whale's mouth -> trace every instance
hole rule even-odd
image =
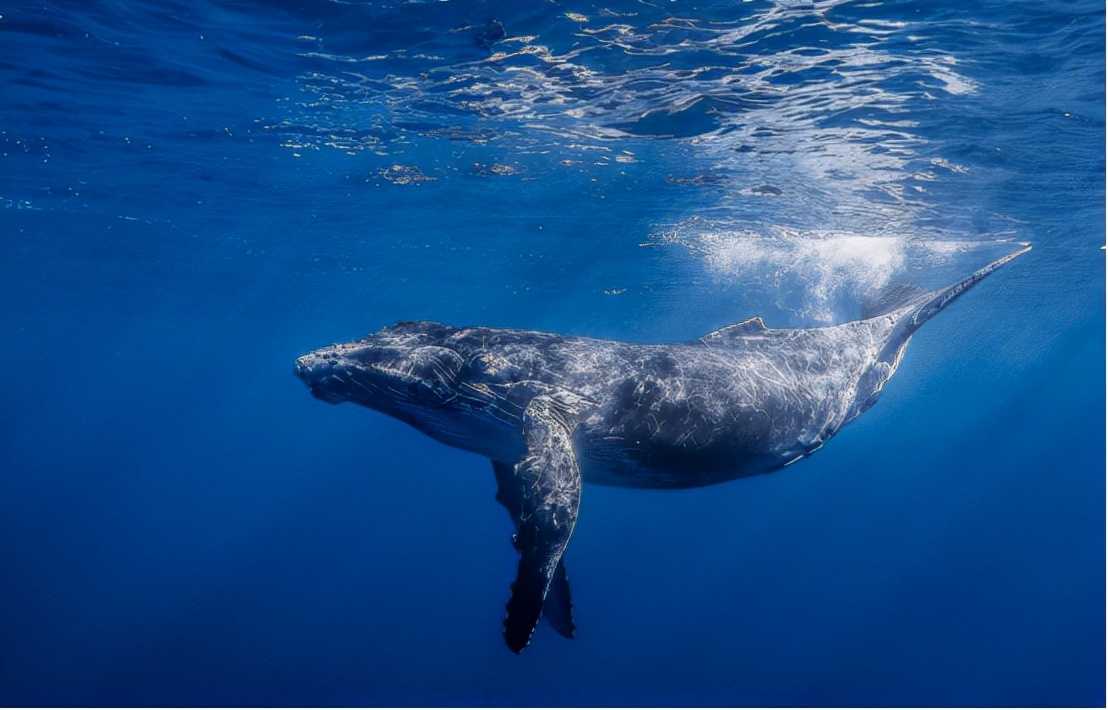
[[[309,385],[309,389],[312,396],[322,401],[332,404],[338,404],[346,400],[345,398],[338,394],[335,390],[325,387],[317,385]]]

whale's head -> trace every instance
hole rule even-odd
[[[456,396],[455,388],[464,363],[455,351],[440,344],[455,329],[431,322],[401,322],[357,341],[328,346],[301,356],[296,362],[295,373],[309,388],[314,396],[329,403],[352,402],[396,416],[447,407]]]

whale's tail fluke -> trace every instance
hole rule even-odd
[[[952,285],[918,296],[902,308],[903,312],[898,319],[901,326],[905,331],[898,334],[905,340],[913,334],[920,326],[947,306],[959,296],[967,291],[990,274],[1033,248],[1029,243],[1022,243],[1020,248],[991,262],[964,279]]]
[[[916,295],[902,290],[890,295],[900,302],[894,307],[888,308],[879,315],[859,322],[862,327],[871,327],[882,333],[881,337],[884,343],[874,362],[862,377],[857,387],[854,407],[846,418],[848,422],[872,405],[898,366],[911,336],[925,323],[957,298],[993,272],[1031,249],[1031,245],[1024,243],[1018,249],[988,264],[961,281],[946,287]]]

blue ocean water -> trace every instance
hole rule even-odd
[[[4,385],[0,405],[0,704],[125,705],[1103,705],[1105,698],[1104,4],[1095,2],[752,0],[748,2],[375,2],[210,0],[39,0],[0,8],[0,333]],[[358,408],[322,405],[291,374],[297,354],[405,319],[529,328],[636,341],[684,340],[758,313],[773,327],[852,320],[872,294],[900,280],[937,287],[1025,241],[1035,247],[924,327],[878,405],[813,457],[779,474],[699,490],[661,492],[587,487],[568,558],[579,638],[566,642],[544,625],[521,657],[505,649],[499,628],[516,558],[487,460],[439,445],[399,423]]]

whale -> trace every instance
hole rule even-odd
[[[695,488],[782,470],[818,451],[843,427],[872,407],[900,364],[912,335],[925,323],[985,277],[1030,249],[1027,243],[954,284],[937,290],[890,289],[862,319],[831,326],[808,328],[770,328],[757,316],[726,326],[686,343],[640,344],[517,329],[454,326],[428,321],[401,321],[363,338],[318,349],[297,358],[294,371],[316,398],[328,403],[354,403],[395,418],[445,444],[489,458],[497,486],[496,500],[505,508],[516,529],[512,539],[519,558],[502,627],[507,647],[518,654],[529,644],[541,617],[561,635],[572,639],[576,630],[564,557],[581,510],[583,484],[659,489]]]

